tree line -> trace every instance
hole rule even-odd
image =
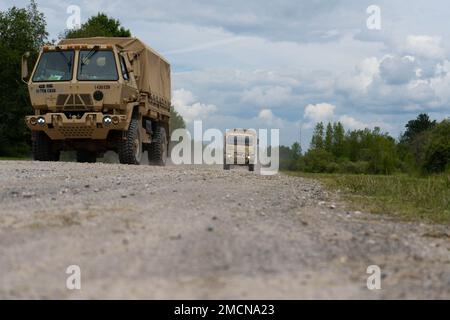
[[[285,170],[319,173],[388,174],[400,172],[407,173],[435,173],[450,171],[450,119],[446,119],[440,122],[430,120],[428,114],[420,114],[417,118],[409,121],[405,126],[405,131],[398,140],[383,132],[377,126],[373,129],[353,130],[346,131],[342,123],[338,122],[325,124],[321,122],[316,124],[308,151],[303,153],[298,142],[294,143],[291,147],[280,146],[280,167]]]
[[[0,120],[0,157],[21,157],[30,155],[30,132],[24,122],[24,117],[33,113],[26,84],[21,81],[21,57],[26,51],[31,53],[29,68],[33,66],[37,58],[39,50],[44,44],[54,44],[58,41],[48,39],[49,35],[46,28],[46,21],[43,13],[39,11],[35,0],[31,0],[28,6],[24,8],[12,7],[4,11],[0,11],[0,79]],[[109,17],[103,13],[99,13],[89,18],[79,29],[69,30],[64,30],[60,33],[59,38],[76,38],[100,36],[111,37],[128,37],[132,35],[130,30],[123,27],[120,21]],[[171,130],[185,126],[183,118],[172,107]]]

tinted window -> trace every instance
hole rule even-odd
[[[36,82],[51,81],[70,81],[72,78],[72,71],[74,55],[74,51],[53,51],[49,52],[45,52],[42,54],[32,80],[32,81]]]
[[[244,145],[252,145],[253,143],[253,138],[249,136],[243,136],[229,135],[227,138],[227,144]]]
[[[87,81],[91,80],[104,81],[114,81],[118,80],[118,77],[114,55],[113,51],[85,50],[81,50],[80,53],[78,67],[78,71],[77,80]]]

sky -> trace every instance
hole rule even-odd
[[[308,146],[314,124],[320,121],[341,121],[346,129],[357,129],[379,127],[396,138],[401,134],[407,121],[424,112],[439,120],[450,116],[450,6],[444,0],[377,0],[309,0],[247,1],[179,0],[118,1],[114,0],[37,0],[38,8],[45,14],[51,39],[56,39],[65,28],[70,15],[66,9],[71,5],[79,5],[82,23],[100,11],[117,19],[136,36],[165,56],[172,66],[172,103],[183,116],[191,129],[194,121],[202,119],[204,128],[280,128],[280,142],[286,146],[301,139],[304,150]],[[0,11],[15,5],[23,8],[29,1],[17,0],[0,0]],[[373,20],[376,16],[368,7],[374,5],[379,9],[379,19]]]

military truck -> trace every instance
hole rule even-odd
[[[223,166],[224,170],[230,170],[231,165],[248,166],[249,171],[254,171],[255,167],[257,139],[256,131],[248,129],[236,129],[238,128],[226,131],[224,138],[224,162]]]
[[[56,45],[43,47],[29,79],[27,66],[29,54],[24,55],[22,61],[22,77],[26,80],[34,114],[25,117],[26,124],[32,131],[32,151],[35,160],[46,161],[58,161],[61,151],[75,150],[78,162],[95,162],[97,157],[110,150],[117,152],[121,163],[138,165],[143,162],[142,155],[147,149],[149,164],[165,165],[168,151],[171,96],[170,64],[160,55],[136,38],[94,37],[62,40]]]

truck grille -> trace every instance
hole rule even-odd
[[[90,94],[59,94],[57,97],[56,105],[60,107],[62,107],[66,110],[81,110],[86,109],[93,106],[93,102]]]
[[[62,135],[66,138],[80,139],[83,138],[89,138],[93,135],[94,128],[90,127],[74,126],[65,126],[58,128],[58,129]]]

